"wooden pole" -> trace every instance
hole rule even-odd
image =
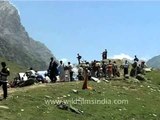
[[[87,68],[84,68],[84,82],[82,88],[83,89],[88,89],[88,84],[87,86],[88,78]]]

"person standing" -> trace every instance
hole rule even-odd
[[[129,65],[127,60],[125,60],[125,64],[123,65],[124,73],[124,78],[127,74],[128,76],[128,73]]]
[[[105,50],[102,54],[102,60],[107,59],[107,49],[105,49]]]
[[[96,60],[94,60],[91,64],[91,75],[92,77],[96,77],[96,73],[97,69],[96,64]]]
[[[137,76],[138,64],[139,59],[138,59],[136,55],[135,56],[134,61],[134,65],[135,75],[133,76]]]
[[[77,54],[78,64],[82,63],[80,61],[82,57],[82,56],[79,55],[79,53]]]
[[[56,61],[55,61],[53,57],[51,57],[51,59],[48,70],[49,76],[51,80],[51,82],[55,82],[54,83],[57,81],[57,77],[56,77],[58,74],[58,68],[57,70],[58,65]]]
[[[65,74],[63,61],[60,61],[60,65],[58,66],[59,74],[60,81],[63,81],[64,83],[65,79]]]
[[[6,99],[7,97],[7,82],[8,84],[7,78],[10,74],[9,68],[7,66],[6,68],[6,63],[5,62],[1,62],[2,70],[1,68],[0,77],[0,85],[2,85],[3,91],[3,99]]]
[[[69,81],[73,81],[73,74],[72,67],[70,62],[68,62],[68,66],[69,76]]]
[[[112,72],[113,68],[113,63],[112,65],[111,60],[109,60],[109,65],[108,63],[107,68],[108,78],[111,79],[113,71]]]
[[[103,77],[107,78],[106,77],[106,65],[104,61],[102,61],[102,69]]]
[[[114,60],[112,69],[113,73],[113,77],[119,76],[118,75],[118,67],[116,63],[116,60],[115,62]]]
[[[134,62],[138,62],[139,60],[135,54]]]

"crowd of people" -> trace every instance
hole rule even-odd
[[[125,60],[123,64],[119,65],[117,65],[116,61],[107,59],[107,51],[105,48],[105,50],[102,54],[102,61],[97,61],[95,60],[89,63],[89,62],[80,60],[82,59],[82,57],[79,53],[77,54],[78,64],[77,66],[78,70],[77,79],[80,80],[84,80],[84,68],[88,67],[87,68],[87,71],[88,79],[91,79],[91,77],[95,77],[101,79],[101,78],[110,79],[118,77],[120,77],[121,74],[123,74],[124,78],[126,78],[130,76],[134,77],[135,76],[138,74],[143,72],[143,68],[145,67],[145,63],[143,60],[140,64],[139,61],[139,60],[136,55],[133,63],[131,63],[126,60]],[[51,60],[48,71],[48,74],[52,82],[56,82],[57,80],[56,76],[59,75],[60,82],[61,81],[74,81],[73,76],[74,70],[73,72],[73,67],[70,62],[67,63],[69,64],[65,66],[63,63],[63,61],[61,61],[60,60],[59,65],[52,57]],[[123,71],[123,73],[121,72],[119,71]],[[129,69],[130,68],[132,69]]]
[[[51,81],[51,82],[55,83],[57,80],[57,76],[59,76],[60,81],[64,82],[65,81],[73,81],[73,70],[72,70],[73,68],[70,62],[68,62],[68,65],[64,65],[62,60],[61,62],[60,60],[59,64],[56,60],[54,60],[53,56],[51,59],[47,73]]]
[[[145,63],[143,60],[139,65],[139,60],[136,55],[132,64],[130,63],[126,60],[125,61],[122,65],[117,65],[116,61],[112,61],[107,58],[107,51],[105,48],[105,50],[102,54],[102,61],[97,61],[95,60],[91,62],[83,61],[81,60],[82,58],[79,53],[77,54],[78,64],[76,67],[78,69],[77,74],[77,76],[76,76],[78,80],[84,80],[85,77],[86,79],[86,76],[84,76],[84,71],[88,70],[87,71],[87,79],[88,78],[90,81],[92,77],[95,77],[99,79],[103,78],[105,79],[109,79],[111,80],[113,78],[120,77],[122,73],[120,70],[122,71],[123,69],[123,77],[126,78],[129,76],[130,76],[134,77],[138,75],[136,74],[143,73],[143,68],[145,67]],[[30,70],[23,74],[22,78],[18,77],[19,81],[20,82],[15,84],[22,84],[25,80],[24,74],[27,78],[26,80],[29,78],[36,78],[37,81],[47,82],[51,82],[53,83],[57,82],[57,76],[59,77],[59,81],[63,82],[68,81],[74,81],[73,75],[74,73],[73,67],[69,61],[67,65],[64,65],[63,61],[58,61],[52,57],[51,57],[48,69],[44,75],[45,76],[40,75],[37,71],[34,71],[31,67]],[[2,69],[0,73],[0,86],[2,85],[3,90],[4,94],[3,98],[6,99],[7,97],[7,78],[10,74],[9,68],[7,67],[5,62],[2,62],[1,65],[2,65]],[[131,69],[128,68],[130,68],[131,65]],[[130,70],[130,74],[129,71]]]

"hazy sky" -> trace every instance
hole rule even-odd
[[[21,21],[24,26],[31,37],[36,40],[43,42],[52,52],[55,56],[59,59],[65,58],[72,62],[77,61],[76,57],[78,52],[84,59],[89,60],[101,60],[101,54],[104,49],[107,49],[109,57],[119,57],[127,55],[134,57],[135,54],[140,58],[148,59],[156,55],[160,55],[160,2],[144,1],[131,1],[133,2],[125,1],[90,1],[58,1],[28,1],[16,1],[12,0],[12,3],[17,7],[20,12]]]

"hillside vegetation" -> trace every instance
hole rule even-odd
[[[93,86],[93,90],[81,90],[83,82],[70,82],[51,84],[36,85],[29,87],[16,89],[17,91],[10,94],[8,100],[0,102],[0,106],[6,106],[10,109],[0,108],[0,114],[1,120],[8,120],[6,119],[13,120],[159,120],[160,116],[160,108],[159,104],[160,96],[160,75],[159,71],[154,71],[147,74],[146,77],[149,79],[145,82],[132,82],[132,78],[128,80],[119,80],[115,81],[113,80],[109,82],[102,81],[98,83],[89,80],[89,86]],[[72,106],[82,111],[82,114],[77,114],[69,110],[63,110],[58,108],[57,105],[50,101],[55,100],[77,100],[81,103],[82,100],[104,100],[109,101],[104,104],[72,104]],[[114,100],[119,100],[119,104],[114,102]],[[79,91],[77,92],[73,92],[73,89]]]

